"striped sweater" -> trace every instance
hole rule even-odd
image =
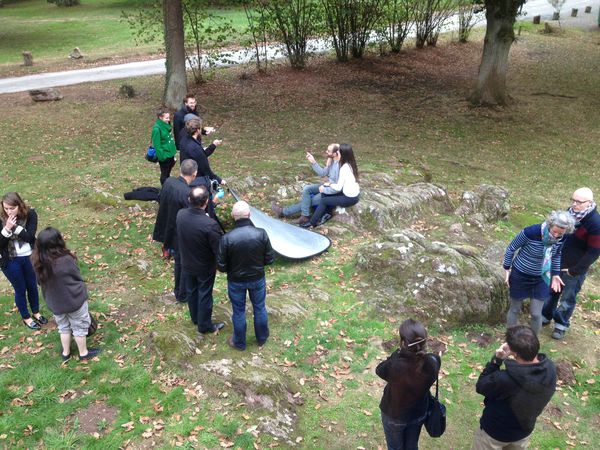
[[[544,246],[542,241],[541,228],[541,224],[537,224],[525,228],[516,236],[506,249],[503,265],[504,269],[508,270],[512,267],[525,274],[533,276],[541,276],[542,267],[544,255]],[[552,264],[551,271],[553,276],[560,274],[561,252],[565,237],[563,237],[552,246]]]

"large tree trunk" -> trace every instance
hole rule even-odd
[[[166,52],[166,74],[164,96],[164,104],[169,107],[175,109],[179,107],[186,93],[187,89],[185,49],[184,44],[184,30],[182,4],[181,0],[163,0],[164,35]]]
[[[485,0],[487,26],[477,85],[470,98],[473,104],[503,105],[507,103],[508,95],[506,89],[506,78],[509,52],[514,39],[514,32],[513,27],[519,10],[524,1],[520,0]]]

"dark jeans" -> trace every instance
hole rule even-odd
[[[418,442],[423,422],[423,418],[407,423],[402,422],[389,417],[383,413],[381,413],[383,427],[386,439],[387,447],[388,450],[414,450],[418,449]]]
[[[187,292],[188,306],[192,322],[197,325],[199,332],[204,333],[212,331],[213,327],[212,319],[213,299],[213,288],[216,276],[216,272],[206,275],[193,275],[184,272],[183,277]]]
[[[185,279],[182,274],[181,263],[181,259],[180,252],[176,249],[171,249],[171,253],[173,257],[174,265],[174,294],[177,300],[181,302],[185,302],[187,297],[187,291],[185,285]]]
[[[175,160],[174,157],[170,157],[172,158],[168,158],[163,161],[159,161],[160,171],[160,180],[161,186],[163,185],[167,178],[169,178],[171,171],[175,164]]]
[[[334,195],[321,194],[321,199],[318,206],[316,210],[313,214],[310,220],[311,226],[316,226],[320,221],[322,217],[327,211],[332,209],[338,206],[351,206],[357,204],[359,200],[359,196],[355,197],[348,197],[341,193],[333,194]]]
[[[570,276],[565,272],[561,272],[561,278],[565,284],[560,293],[553,293],[549,300],[546,301],[542,312],[542,314],[547,321],[554,320],[556,328],[563,331],[568,329],[570,325],[570,319],[576,306],[576,298],[578,293],[582,287],[586,277],[586,273],[574,276]]]
[[[28,299],[31,310],[31,314],[35,314],[39,312],[39,296],[37,286],[36,277],[28,255],[14,258],[8,262],[6,266],[2,271],[13,287],[15,292],[15,303],[23,320],[31,317],[27,304]]]
[[[245,314],[246,296],[247,291],[253,307],[255,336],[259,345],[264,344],[269,336],[268,319],[267,311],[265,306],[266,290],[266,282],[264,277],[258,280],[246,282],[240,282],[228,281],[228,293],[232,306],[233,313],[232,320],[234,331],[233,338],[233,342],[235,346],[241,349],[246,349],[246,331],[247,327]]]

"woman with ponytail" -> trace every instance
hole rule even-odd
[[[429,398],[429,390],[437,378],[441,362],[440,356],[426,352],[427,331],[421,323],[409,318],[402,323],[399,329],[400,337],[400,347],[376,367],[376,374],[387,382],[380,404],[382,420],[388,450],[395,450],[418,449],[419,434],[428,412]]]

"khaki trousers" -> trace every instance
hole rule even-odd
[[[505,442],[499,441],[491,437],[483,430],[480,428],[475,431],[473,444],[470,450],[524,450],[528,448],[529,436],[518,441],[512,442]]]

